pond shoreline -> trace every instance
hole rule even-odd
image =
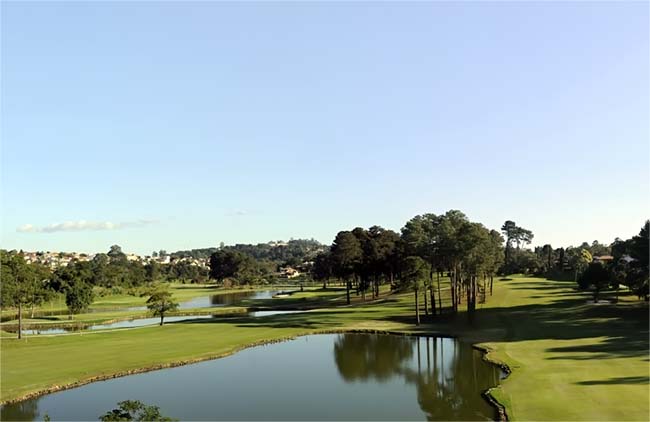
[[[279,306],[227,307],[221,308],[217,311],[213,308],[200,308],[171,312],[165,317],[179,317],[186,316],[190,317],[201,316],[223,317],[246,316],[250,313],[263,311],[287,311],[304,312],[321,308],[306,306],[299,306],[281,305]],[[111,324],[128,321],[132,321],[141,319],[152,318],[152,314],[147,313],[134,316],[133,315],[108,319],[102,319],[97,322],[70,321],[50,323],[23,323],[22,330],[70,329],[68,333],[48,334],[37,334],[39,336],[56,336],[87,333],[92,331],[87,328],[97,325]],[[17,334],[18,324],[8,324],[0,324],[0,328],[7,332]],[[118,329],[127,329],[140,328],[142,327],[126,327]],[[7,338],[7,340],[14,340],[14,338]],[[27,334],[31,336],[35,334]]]
[[[188,365],[201,362],[218,359],[233,355],[246,349],[294,340],[298,338],[310,335],[329,334],[343,334],[347,333],[358,334],[375,334],[414,337],[428,338],[432,337],[462,339],[456,336],[438,333],[434,334],[416,333],[404,331],[396,331],[376,329],[364,329],[343,328],[337,329],[319,330],[271,339],[261,340],[238,346],[226,352],[196,358],[165,363],[108,374],[94,376],[66,384],[57,385],[24,394],[15,398],[0,401],[0,405],[12,404],[49,394],[82,386],[91,383],[164,369]],[[505,407],[491,394],[491,390],[499,386],[497,385],[483,392],[482,397],[494,408],[497,421],[507,421],[508,419]],[[491,349],[473,343],[473,348],[483,353],[483,360],[501,368],[506,374],[506,378],[511,372],[510,368],[504,363],[489,357]],[[100,331],[93,334],[101,334]]]

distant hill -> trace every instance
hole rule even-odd
[[[223,246],[224,249],[231,249],[248,255],[258,260],[267,260],[276,262],[280,264],[298,265],[313,260],[318,253],[327,249],[328,247],[313,239],[293,239],[286,242],[280,241],[273,241],[265,243],[254,244],[240,244]],[[172,258],[185,258],[208,259],[212,253],[220,249],[216,247],[205,248],[180,251],[171,253]]]

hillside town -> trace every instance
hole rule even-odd
[[[98,254],[91,254],[76,252],[63,252],[41,251],[34,252],[26,251],[20,251],[26,262],[31,264],[36,263],[46,266],[53,270],[60,267],[64,267],[72,262],[77,261],[83,262],[88,261],[92,261]],[[126,259],[130,262],[141,262],[143,265],[154,262],[160,264],[178,263],[183,262],[199,267],[208,268],[208,261],[204,259],[188,257],[173,257],[169,254],[161,254],[157,253],[143,256],[131,253],[126,254]]]

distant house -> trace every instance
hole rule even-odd
[[[605,255],[601,256],[595,256],[592,258],[592,262],[599,262],[602,264],[608,264],[608,263],[613,261],[614,259],[614,257],[610,255]]]
[[[624,255],[620,258],[619,262],[622,261],[628,264],[631,262],[635,261],[636,260],[629,255]]]
[[[281,276],[288,278],[294,278],[299,276],[301,273],[297,270],[291,267],[286,267],[281,269]]]

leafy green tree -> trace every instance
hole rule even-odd
[[[591,262],[586,268],[579,277],[578,282],[579,286],[583,289],[586,289],[590,287],[594,287],[594,302],[598,303],[600,291],[607,286],[610,279],[610,276],[606,268],[600,262]]]
[[[108,267],[110,259],[108,255],[103,253],[99,253],[94,256],[91,262],[92,266],[92,284],[97,286],[110,287],[113,282],[111,278],[108,273]]]
[[[331,248],[331,254],[334,274],[346,282],[346,296],[347,304],[350,304],[350,290],[352,280],[356,278],[357,272],[362,262],[363,256],[363,252],[361,244],[356,236],[351,231],[341,231],[336,236]]]
[[[437,273],[437,288],[438,292],[439,308],[441,308],[440,272],[443,261],[443,257],[441,249],[441,237],[440,224],[441,218],[433,214],[423,214],[425,215],[415,217],[408,221],[402,229],[402,237],[408,254],[418,256],[427,262],[429,266],[429,276],[425,282],[425,290],[429,290],[431,300],[432,314],[436,315],[436,306],[434,289],[433,284],[433,275]],[[427,312],[426,291],[425,293],[425,315]]]
[[[144,268],[145,270],[145,277],[148,282],[153,282],[157,280],[160,276],[160,264],[159,264],[155,261],[151,261],[146,264]]]
[[[372,271],[374,278],[375,289],[374,296],[379,297],[379,287],[382,277],[392,283],[395,271],[394,262],[394,256],[398,253],[399,245],[401,241],[400,235],[394,231],[377,226],[374,226],[369,229],[369,233],[373,247],[370,256],[370,260]]]
[[[209,278],[215,279],[219,282],[223,282],[225,278],[233,277],[240,271],[245,256],[241,253],[236,251],[225,249],[221,249],[211,254],[209,263],[210,269]]]
[[[136,421],[140,422],[149,421],[153,421],[166,422],[177,421],[177,419],[170,418],[161,414],[159,407],[146,405],[139,401],[131,400],[127,400],[118,403],[118,408],[109,411],[100,417],[100,421],[105,422],[130,421]]]
[[[65,299],[70,315],[70,319],[72,319],[73,315],[81,312],[87,309],[92,303],[94,299],[94,294],[92,286],[88,283],[81,279],[76,279],[65,288]]]
[[[126,256],[119,245],[112,245],[110,248],[109,252],[107,254],[111,261],[125,261],[127,260]]]
[[[459,239],[462,230],[469,222],[468,218],[461,211],[455,210],[450,210],[439,217],[439,248],[442,259],[446,266],[451,272],[451,288],[452,310],[456,312],[461,299],[461,274],[463,257],[465,253]]]
[[[518,227],[514,221],[508,220],[503,224],[501,230],[506,238],[504,273],[509,274],[518,271],[517,267],[513,265],[512,258],[513,244],[516,244],[516,249],[520,250],[522,245],[524,246],[531,243],[534,236],[531,231],[519,226]]]
[[[510,252],[512,247],[512,243],[516,235],[516,229],[517,227],[515,222],[507,219],[501,228],[502,233],[504,234],[506,239],[505,254],[505,260],[506,264],[510,262]]]
[[[539,251],[539,257],[542,262],[544,262],[544,273],[549,274],[553,270],[554,256],[554,250],[550,244],[545,244]]]
[[[178,308],[178,304],[173,298],[171,292],[162,289],[153,292],[150,297],[147,301],[147,308],[152,312],[154,316],[160,316],[160,325],[162,326],[164,322],[164,316],[165,314]]]
[[[404,261],[402,271],[402,278],[413,291],[415,300],[415,306],[416,324],[420,325],[419,298],[419,293],[424,286],[424,282],[428,276],[428,265],[423,259],[417,256],[407,256]]]
[[[314,264],[311,269],[312,278],[317,281],[323,281],[323,289],[327,288],[327,281],[331,278],[333,274],[332,261],[331,255],[329,251],[323,252],[315,257]]]
[[[633,261],[629,263],[629,267],[627,279],[627,283],[637,294],[640,298],[644,297],[647,302],[649,295],[649,261],[650,255],[649,248],[650,242],[649,238],[650,226],[650,221],[646,220],[638,235],[634,236],[629,242],[629,253]]]
[[[592,256],[598,256],[609,255],[611,252],[611,248],[605,245],[601,244],[596,240],[594,240],[590,246],[589,245],[588,249]]]
[[[569,264],[573,267],[574,271],[574,281],[578,282],[578,278],[580,274],[584,271],[593,260],[591,253],[585,248],[572,248],[568,250],[569,260]]]
[[[489,278],[490,284],[489,290],[491,296],[493,293],[493,281],[494,277],[503,265],[505,259],[503,246],[504,240],[503,236],[497,230],[491,230],[489,234],[490,238],[488,244],[489,261],[486,265],[486,274]]]
[[[0,266],[2,270],[2,285],[0,291],[0,301],[3,308],[8,307],[13,307],[17,308],[18,314],[18,339],[22,338],[22,312],[24,307],[38,305],[42,303],[47,297],[45,280],[42,279],[43,276],[42,269],[26,263],[21,255],[2,250],[0,253]]]
[[[629,255],[630,253],[631,244],[632,240],[631,239],[623,240],[617,237],[614,241],[610,246],[611,253],[614,257],[614,261],[618,261],[625,255]]]
[[[476,307],[478,284],[478,278],[486,273],[491,262],[492,256],[490,247],[492,243],[489,231],[481,223],[475,223],[469,222],[462,225],[458,233],[457,240],[459,249],[462,253],[458,270],[459,274],[459,281],[465,292],[468,314],[469,318],[472,319]]]

